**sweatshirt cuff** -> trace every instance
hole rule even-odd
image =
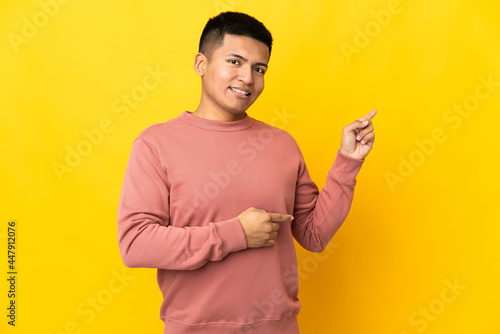
[[[225,221],[215,224],[216,228],[216,232],[218,237],[221,241],[221,259],[223,258],[231,252],[234,252],[248,248],[245,235],[239,219],[235,217]]]
[[[336,157],[329,174],[335,179],[343,183],[356,184],[356,177],[360,170],[365,160],[357,159],[344,154],[338,149]]]

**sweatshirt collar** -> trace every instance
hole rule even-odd
[[[246,129],[250,127],[253,123],[253,119],[245,111],[245,117],[239,120],[233,121],[225,121],[213,120],[200,117],[193,114],[194,113],[189,111],[185,111],[177,117],[188,123],[197,127],[209,130],[220,131],[238,131]]]

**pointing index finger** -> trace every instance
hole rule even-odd
[[[375,110],[370,111],[368,114],[367,114],[358,120],[362,121],[366,121],[369,120],[374,117],[377,113],[377,111]]]
[[[294,219],[293,215],[274,213],[269,213],[271,216],[271,221],[276,222],[281,222],[290,221]]]

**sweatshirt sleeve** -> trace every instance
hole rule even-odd
[[[243,230],[237,216],[225,221],[213,222],[208,222],[206,226],[180,227],[169,226],[169,198],[168,177],[163,167],[156,147],[145,139],[139,137],[133,143],[124,178],[118,206],[117,219],[118,245],[123,262],[126,266],[178,270],[192,270],[201,267],[210,261],[219,261],[231,252],[241,250],[247,247]]]
[[[328,173],[326,180],[326,184],[320,194],[315,183],[311,180],[303,156],[298,149],[301,157],[298,175],[294,208],[292,230],[295,239],[306,249],[315,252],[322,252],[347,217],[353,198],[356,181],[356,177],[364,161],[359,159],[352,158],[342,153],[338,150],[334,163]]]

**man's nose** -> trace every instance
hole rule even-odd
[[[243,82],[248,85],[253,84],[253,70],[251,66],[243,66],[240,68],[239,75],[239,79]]]

